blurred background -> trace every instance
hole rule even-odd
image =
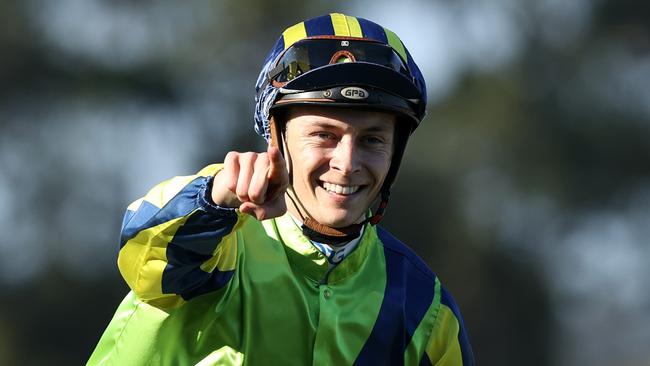
[[[77,365],[85,362],[127,289],[116,268],[119,228],[126,205],[169,176],[192,174],[208,163],[221,161],[228,150],[259,150],[265,146],[252,130],[253,86],[265,55],[285,27],[307,18],[337,10],[376,21],[399,34],[424,72],[430,92],[428,115],[412,139],[383,225],[417,250],[454,294],[463,312],[479,365],[650,365],[650,11],[650,3],[630,0],[518,0],[284,1],[243,0],[235,1],[34,0],[0,2],[0,231],[0,365]]]

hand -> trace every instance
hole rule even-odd
[[[285,161],[277,147],[269,145],[266,153],[241,152],[230,152],[225,156],[224,167],[215,177],[211,194],[213,201],[220,206],[229,207],[238,207],[241,212],[249,214],[261,220],[282,216],[286,211],[284,196],[289,183],[289,179]]]

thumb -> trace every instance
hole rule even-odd
[[[243,202],[239,207],[240,212],[247,214],[256,218],[256,219],[261,221],[261,220],[265,219],[265,213],[263,209],[259,206],[251,202]]]
[[[286,211],[286,205],[283,199],[276,199],[276,200],[267,204],[262,205],[258,205],[251,202],[246,202],[242,203],[239,207],[240,212],[247,214],[254,217],[260,221],[277,217],[284,215]]]

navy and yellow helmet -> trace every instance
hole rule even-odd
[[[272,110],[294,104],[310,104],[340,106],[385,110],[395,113],[408,124],[412,133],[424,116],[427,98],[425,82],[419,69],[404,45],[395,33],[371,21],[338,13],[332,13],[301,22],[286,29],[267,56],[256,84],[255,130],[269,142],[271,137],[270,119]]]

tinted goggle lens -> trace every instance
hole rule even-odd
[[[409,73],[402,59],[391,47],[376,42],[333,39],[312,39],[296,43],[286,50],[277,63],[276,67],[269,72],[269,79],[279,82],[288,82],[309,71],[330,64],[349,62],[367,62],[387,67],[408,77]]]

